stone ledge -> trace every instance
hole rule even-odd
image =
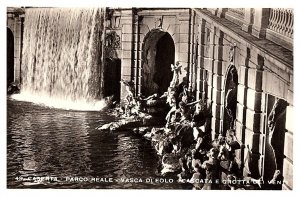
[[[276,32],[269,29],[266,29],[266,38],[272,41],[273,41],[273,42],[285,47],[290,50],[293,50],[293,39],[282,35]]]

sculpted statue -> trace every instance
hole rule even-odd
[[[179,64],[179,61],[177,61],[175,65],[171,64],[171,68],[173,72],[173,77],[169,87],[174,88],[178,85],[179,81],[179,74],[181,74],[181,69],[182,65]]]

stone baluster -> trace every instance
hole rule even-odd
[[[293,37],[293,11],[292,9],[278,8],[272,8],[271,11],[268,28],[269,29],[273,31],[288,37],[291,38]]]
[[[292,9],[288,9],[287,12],[288,17],[286,18],[288,18],[287,27],[286,25],[287,30],[287,32],[286,30],[288,36],[291,37],[293,36],[293,22],[294,22],[293,20],[294,16],[293,18],[293,13]]]

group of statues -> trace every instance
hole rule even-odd
[[[178,173],[178,182],[185,184],[194,189],[208,190],[213,189],[243,189],[250,187],[253,189],[261,187],[262,179],[253,179],[251,175],[243,176],[241,162],[237,159],[235,154],[236,150],[241,149],[241,146],[235,135],[232,120],[230,123],[230,127],[227,131],[225,136],[220,135],[214,140],[211,139],[210,125],[211,115],[211,105],[205,100],[200,99],[196,101],[192,91],[188,89],[185,81],[179,82],[179,77],[181,66],[178,61],[175,65],[170,65],[173,72],[173,77],[166,92],[161,95],[155,94],[145,98],[139,96],[135,98],[133,84],[122,81],[126,88],[127,94],[125,99],[124,112],[125,116],[135,116],[142,112],[148,106],[155,101],[163,99],[165,103],[169,106],[169,110],[165,118],[165,125],[162,127],[154,128],[143,136],[150,139],[161,158],[162,167],[161,171],[164,176],[167,172]],[[227,101],[226,107],[231,116],[230,117],[234,116],[232,110],[230,101]],[[235,85],[232,85],[227,97],[236,94]]]

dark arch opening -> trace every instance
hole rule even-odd
[[[236,112],[237,102],[238,75],[235,66],[232,65],[228,70],[227,73],[225,87],[225,106],[224,110],[223,127],[223,136],[225,136],[228,129],[234,129],[235,127]]]
[[[7,30],[7,86],[13,82],[14,80],[14,36],[12,32],[8,27]]]
[[[107,58],[105,59],[104,74],[104,95],[105,97],[110,96],[114,96],[114,99],[112,100],[119,101],[120,101],[120,90],[121,70],[121,61],[120,59],[112,58]]]
[[[141,93],[146,96],[156,93],[161,94],[165,92],[169,86],[172,79],[171,64],[174,64],[175,58],[175,45],[173,39],[169,33],[158,30],[153,30],[147,34],[144,40],[143,49],[143,59],[142,80],[142,84]]]

